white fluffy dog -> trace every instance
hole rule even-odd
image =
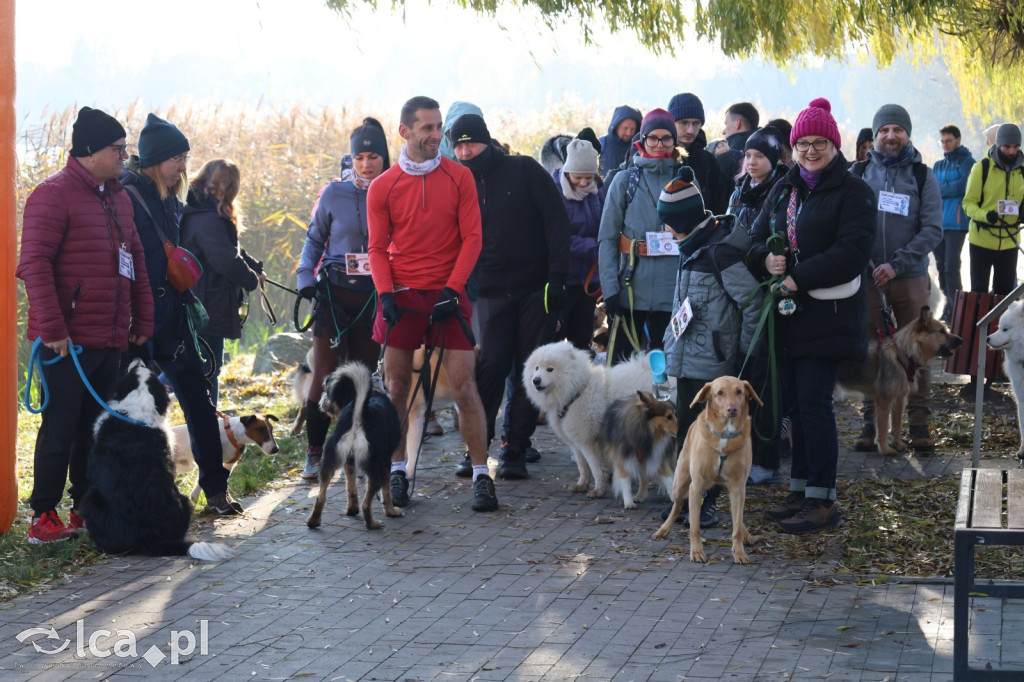
[[[586,492],[592,482],[594,487],[587,495],[592,498],[602,497],[607,489],[610,464],[600,437],[601,422],[608,407],[615,399],[650,390],[652,381],[646,352],[637,355],[629,361],[607,369],[593,364],[588,353],[575,348],[567,341],[543,345],[536,349],[525,362],[522,380],[528,397],[540,410],[547,413],[549,424],[561,441],[569,447],[579,470],[579,481],[569,489],[573,492]]]
[[[1018,412],[1018,425],[1021,435],[1021,445],[1016,456],[1024,460],[1024,301],[1019,300],[1010,304],[999,320],[997,331],[988,336],[988,344],[992,349],[1004,351],[1003,371],[1009,376]]]

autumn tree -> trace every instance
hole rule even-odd
[[[717,45],[726,56],[740,58],[763,56],[783,68],[811,56],[842,60],[872,58],[885,67],[901,54],[920,60],[942,59],[958,85],[966,112],[1019,121],[1024,108],[1024,5],[1018,0],[682,0],[512,0],[512,6],[536,8],[549,27],[580,26],[585,39],[592,39],[592,27],[605,23],[612,31],[631,31],[643,46],[656,53],[672,53],[688,40],[705,39]],[[491,17],[498,11],[500,0],[448,0],[453,4]],[[328,6],[344,14],[360,2],[377,7],[377,0],[325,0]],[[392,7],[401,7],[405,0],[392,0]]]

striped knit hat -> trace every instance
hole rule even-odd
[[[657,206],[659,219],[678,233],[687,235],[708,217],[700,190],[694,183],[694,175],[692,169],[686,166],[681,166],[675,177],[664,187],[660,195]]]

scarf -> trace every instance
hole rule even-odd
[[[366,179],[357,174],[354,169],[350,177],[352,181],[356,188],[363,190],[367,190],[372,182],[376,178]]]
[[[674,152],[674,147],[670,147],[668,152],[656,155],[648,153],[646,150],[642,140],[640,140],[634,143],[634,146],[637,150],[638,155],[644,158],[659,159],[670,158]]]
[[[583,201],[589,195],[598,193],[598,189],[596,180],[593,181],[582,190],[575,187],[568,178],[566,173],[559,173],[562,192],[565,199],[575,201]]]
[[[400,152],[398,163],[402,170],[409,175],[418,176],[426,175],[437,168],[441,162],[441,158],[440,154],[429,160],[422,162],[413,161],[407,154],[407,146],[403,145]],[[357,174],[353,173],[354,178]]]
[[[802,179],[803,179],[809,190],[813,190],[820,180],[822,176],[822,172],[812,172],[805,170],[801,165],[798,170]]]

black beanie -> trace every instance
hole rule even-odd
[[[755,149],[764,155],[768,160],[772,168],[776,166],[779,160],[781,153],[781,132],[771,126],[767,126],[757,130],[748,137],[744,147],[744,151]]]
[[[372,152],[382,157],[384,162],[383,169],[387,170],[390,166],[389,153],[386,137],[382,125],[375,119],[371,117],[363,118],[362,125],[354,130],[350,138],[350,152],[352,156],[366,152]]]
[[[602,146],[594,130],[590,127],[585,127],[580,131],[576,137],[579,139],[585,140],[591,143],[591,144],[600,156],[602,150]]]
[[[154,166],[177,155],[184,154],[191,150],[187,139],[176,126],[150,113],[140,135],[138,144],[140,169]]]
[[[126,137],[126,132],[124,128],[116,119],[102,111],[85,106],[81,108],[73,126],[71,156],[76,157],[86,157],[96,153],[116,141]]]
[[[486,144],[490,144],[491,138],[488,130],[483,118],[479,115],[467,113],[462,115],[455,121],[450,130],[451,141],[453,148],[460,143],[467,142],[473,142]]]

